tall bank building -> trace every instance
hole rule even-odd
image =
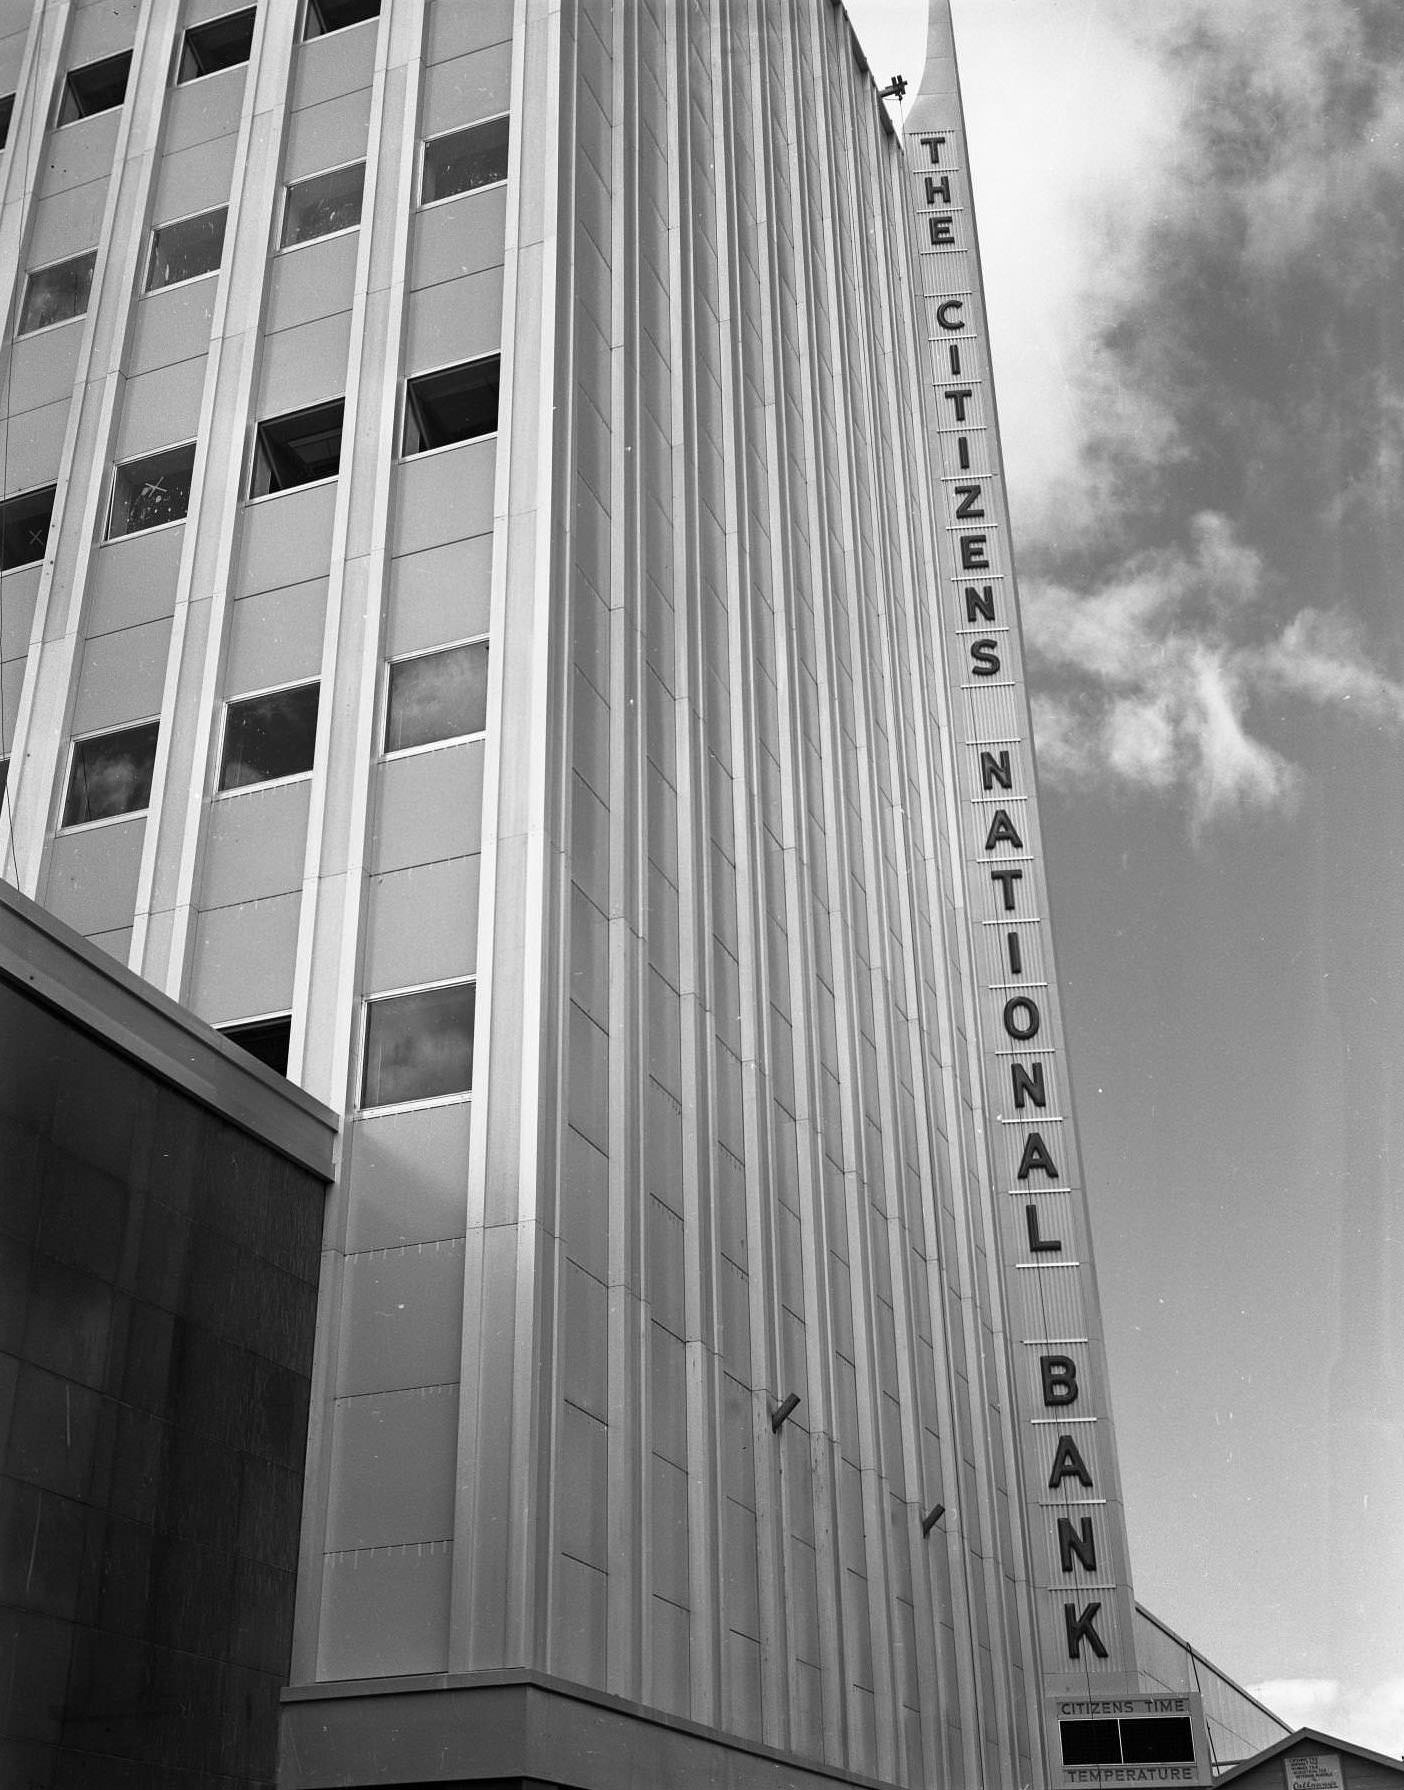
[[[926,72],[897,132],[841,5],[819,0],[0,0],[0,195],[4,877],[49,912],[343,1117],[322,1253],[297,1583],[277,1781],[289,1790],[374,1783],[763,1788],[1200,1783],[1283,1728],[1135,1605],[1049,925],[1018,617],[949,13],[933,0]]]

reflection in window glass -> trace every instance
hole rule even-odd
[[[157,227],[153,230],[147,289],[154,290],[198,277],[217,269],[221,261],[228,208],[222,207],[212,211]]]
[[[387,705],[385,751],[392,752],[485,731],[488,649],[485,641],[423,654],[395,662],[390,665]]]
[[[154,528],[186,517],[192,481],[195,443],[189,443],[119,466],[115,473],[108,538],[114,538]]]
[[[227,713],[219,785],[221,791],[250,786],[310,771],[314,762],[319,686],[316,682],[229,703]]]
[[[41,560],[45,555],[56,490],[51,486],[16,496],[0,504],[0,571],[9,570]]]
[[[507,176],[509,137],[509,118],[505,116],[429,140],[425,143],[421,204],[474,190],[505,180]]]
[[[366,1045],[362,1095],[363,1107],[376,1107],[468,1091],[472,1083],[475,1000],[475,983],[467,982],[369,1001],[366,1012]]]
[[[286,191],[281,246],[288,247],[359,225],[361,215],[365,163],[357,162],[290,185]]]
[[[250,496],[258,497],[337,475],[339,464],[345,400],[337,400],[331,404],[265,421],[259,425],[252,474]]]
[[[96,250],[90,250],[77,257],[34,270],[28,275],[19,326],[19,334],[30,333],[84,314],[88,306],[95,263]]]
[[[72,826],[147,809],[149,803],[159,723],[151,722],[74,742],[71,769],[62,825]]]

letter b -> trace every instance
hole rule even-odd
[[[1072,1405],[1077,1401],[1079,1394],[1076,1363],[1073,1359],[1063,1355],[1045,1355],[1040,1357],[1040,1371],[1044,1407],[1055,1407]]]

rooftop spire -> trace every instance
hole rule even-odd
[[[950,0],[929,0],[925,65],[917,93],[904,121],[904,133],[912,133],[937,124],[948,124],[959,108],[959,88]]]

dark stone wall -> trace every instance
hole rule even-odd
[[[0,984],[0,1781],[7,1789],[180,1790],[271,1785],[275,1774],[278,1697],[288,1669],[324,1187],[316,1177],[3,980]]]

